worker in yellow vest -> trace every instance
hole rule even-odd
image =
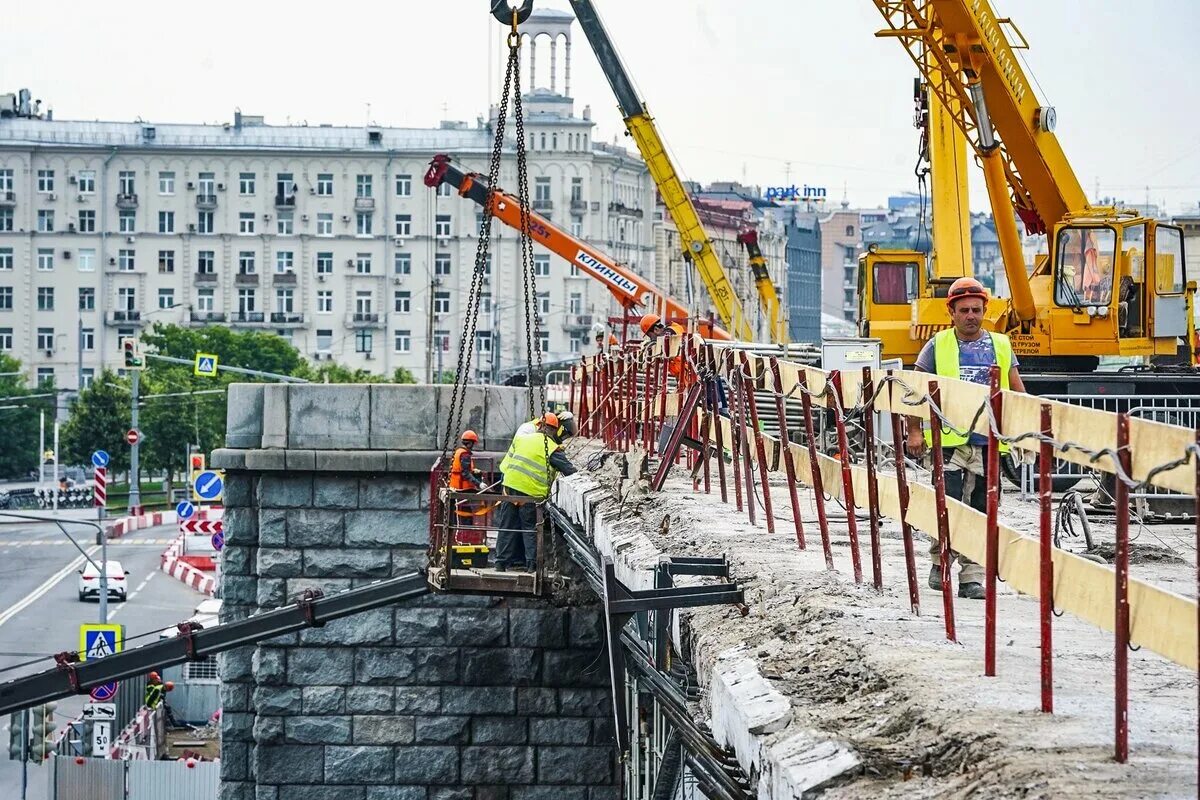
[[[983,330],[981,326],[989,298],[988,291],[976,279],[965,277],[955,280],[948,291],[947,304],[954,327],[939,332],[923,346],[914,366],[919,371],[981,384],[989,385],[991,367],[998,364],[1000,388],[1025,391],[1011,343],[1007,335]],[[943,427],[941,439],[944,461],[944,484],[946,496],[963,502],[985,514],[987,506],[986,465],[987,461],[987,437],[978,433],[963,435]],[[984,568],[960,554],[955,554],[961,566],[958,597],[971,599],[984,599]],[[922,431],[920,418],[909,417],[906,448],[911,455],[918,456],[924,453],[931,440],[930,431]],[[941,591],[942,583],[939,541],[935,534],[930,547],[932,566],[928,582],[931,589]],[[1008,451],[1007,445],[1001,445],[1001,454]]]
[[[561,424],[557,414],[545,413],[532,432],[518,430],[500,466],[503,477],[504,494],[536,498],[539,502],[546,499],[556,474],[571,475],[577,471],[562,451],[556,436]],[[496,567],[500,572],[512,568],[522,568],[531,572],[536,570],[536,528],[537,508],[535,503],[505,503],[499,516]]]

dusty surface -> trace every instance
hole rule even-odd
[[[864,584],[854,584],[844,512],[829,502],[835,573],[825,569],[812,494],[802,490],[800,503],[809,549],[798,551],[783,476],[772,475],[775,533],[768,534],[760,502],[756,528],[730,503],[722,505],[714,477],[712,494],[694,493],[684,470],[678,467],[663,493],[650,495],[618,458],[592,459],[598,477],[614,489],[619,476],[625,500],[619,513],[666,552],[684,555],[727,555],[745,591],[751,614],[744,618],[725,606],[684,612],[685,641],[703,681],[718,655],[739,647],[793,706],[790,728],[812,729],[851,745],[861,758],[862,768],[835,780],[820,793],[827,798],[920,798],[1197,797],[1197,680],[1194,674],[1146,651],[1130,653],[1130,761],[1124,765],[1114,763],[1113,635],[1065,615],[1054,620],[1054,715],[1040,713],[1038,602],[1001,587],[998,600],[997,678],[983,677],[983,601],[956,600],[958,644],[946,641],[940,595],[927,588],[927,539],[919,533],[916,546],[921,616],[909,610],[900,526],[884,520],[881,533],[882,593],[873,589],[867,520],[859,522]],[[1132,574],[1184,595],[1195,596],[1195,550],[1188,527],[1133,527],[1131,531],[1146,557],[1136,559]],[[1036,531],[1037,507],[1012,491],[1005,494],[1001,519],[1019,530]],[[1100,543],[1112,541],[1112,526],[1095,520],[1092,533]],[[572,456],[577,465],[588,460],[582,441]],[[1081,551],[1083,542],[1067,541],[1066,546]]]

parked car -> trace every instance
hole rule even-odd
[[[222,599],[214,598],[209,598],[202,601],[195,609],[192,616],[188,618],[187,622],[196,622],[203,628],[208,628],[218,624],[219,613],[223,603]],[[177,625],[163,629],[160,633],[160,639],[174,638],[179,632]]]
[[[129,571],[125,570],[119,561],[110,560],[104,563],[108,582],[108,593],[110,597],[116,597],[122,601],[126,600],[128,592],[127,588]],[[93,595],[98,598],[101,588],[100,572],[94,562],[88,560],[83,569],[78,570],[80,577],[78,583],[78,597],[81,602]]]

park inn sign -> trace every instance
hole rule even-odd
[[[818,187],[805,185],[799,188],[795,184],[788,186],[779,186],[767,187],[764,193],[765,199],[780,202],[793,202],[802,200],[819,202],[824,201],[827,195],[826,187]]]

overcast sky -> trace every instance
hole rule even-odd
[[[0,92],[27,86],[62,119],[149,120],[160,122],[226,122],[236,107],[276,124],[302,122],[427,127],[444,118],[474,120],[494,97],[488,81],[501,70],[500,27],[487,12],[488,0],[444,0],[338,3],[297,0],[286,4],[215,0],[196,5],[128,0],[122,4],[46,1],[8,3],[0,30]],[[872,37],[883,21],[870,0],[595,0],[599,11],[685,176],[702,182],[730,178],[764,186],[789,183],[825,186],[836,203],[844,191],[854,205],[881,205],[889,194],[915,189],[911,86],[914,69],[898,43]],[[994,0],[998,14],[1012,16],[1032,46],[1023,54],[1040,98],[1058,109],[1058,135],[1089,197],[1114,195],[1128,202],[1165,202],[1171,212],[1195,207],[1200,197],[1200,53],[1194,43],[1200,28],[1199,0]],[[624,134],[615,102],[581,30],[573,28],[572,89],[578,111],[591,104],[599,140]],[[972,208],[987,208],[980,174],[972,180]],[[567,0],[540,0],[547,7],[569,9]]]

